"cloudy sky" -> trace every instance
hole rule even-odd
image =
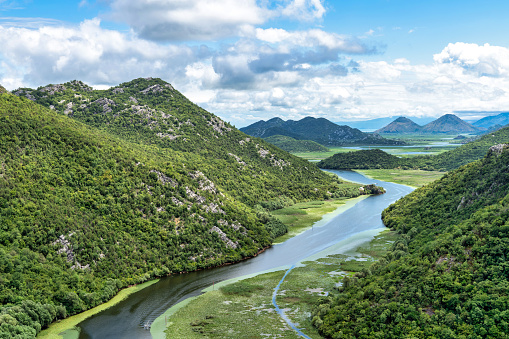
[[[78,79],[96,88],[107,88],[138,77],[158,77],[172,84],[194,102],[239,127],[277,116],[287,119],[299,119],[306,116],[324,117],[334,121],[362,120],[390,116],[424,117],[455,113],[466,120],[509,110],[509,0],[433,0],[421,1],[399,0],[143,0],[0,0],[0,83],[9,90],[21,87],[35,87]]]

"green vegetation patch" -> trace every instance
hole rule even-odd
[[[228,295],[238,295],[242,296],[249,297],[255,292],[264,288],[262,285],[256,285],[248,283],[244,281],[240,281],[240,282],[233,284],[224,286],[220,288],[220,290],[223,294]]]
[[[328,148],[314,141],[310,140],[299,140],[286,136],[278,135],[274,135],[263,139],[266,141],[288,152],[293,153],[304,152],[302,153],[315,152],[328,152],[329,150]]]
[[[373,179],[396,183],[414,187],[420,187],[439,179],[445,174],[445,172],[435,171],[412,170],[392,169],[378,169],[374,170],[356,170],[364,175]]]

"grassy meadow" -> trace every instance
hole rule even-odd
[[[370,178],[377,180],[381,180],[409,186],[417,188],[425,185],[436,180],[440,179],[446,172],[434,171],[412,170],[392,169],[377,169],[375,170],[355,170],[358,172]]]

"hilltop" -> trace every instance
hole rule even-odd
[[[442,179],[416,190],[389,207],[383,213],[384,224],[401,234],[401,238],[393,244],[392,249],[382,260],[351,278],[345,278],[336,298],[328,298],[317,308],[312,321],[325,337],[346,337],[365,338],[378,337],[453,338],[486,337],[501,338],[507,336],[508,331],[504,315],[508,312],[506,288],[509,284],[505,260],[509,255],[507,240],[509,197],[509,150],[508,145],[496,145],[490,149],[483,159],[464,166],[446,175]]]
[[[330,184],[330,179],[315,166],[304,160],[293,156],[260,139],[249,137],[218,117],[191,102],[170,84],[158,79],[147,78],[133,80],[105,90],[94,90],[79,80],[57,85],[50,85],[34,89],[22,88],[12,92],[17,95],[23,96],[63,115],[122,138],[127,141],[187,153],[197,154],[208,160],[199,169],[209,178],[241,201],[251,206],[262,200],[276,199],[279,194],[287,194],[297,199],[316,197],[326,191],[325,186],[315,194],[315,185]],[[280,187],[282,193],[265,189],[265,187]],[[295,183],[302,186],[303,190],[295,190]],[[241,181],[236,173],[242,173]],[[280,180],[282,175],[289,180]]]
[[[376,135],[365,133],[348,126],[340,126],[324,118],[319,118],[307,117],[297,121],[291,120],[285,121],[279,118],[274,118],[267,121],[260,121],[246,127],[239,129],[252,136],[264,138],[274,135],[282,135],[291,137],[300,140],[311,140],[325,146],[338,146],[348,144],[390,145],[399,144],[404,144],[399,141],[389,140]]]
[[[387,133],[420,133],[423,128],[411,120],[405,117],[398,117],[398,118],[386,126],[382,128],[377,130],[376,133],[382,133],[380,134]]]
[[[445,114],[439,118],[423,126],[421,132],[424,133],[446,133],[450,134],[461,133],[474,133],[481,130],[465,122],[455,115],[451,114]]]
[[[424,134],[440,134],[477,133],[486,129],[480,127],[476,127],[462,120],[458,117],[452,114],[446,114],[430,122],[423,126],[417,124],[411,120],[405,117],[400,117],[384,127],[377,130],[375,133],[386,134],[392,133],[393,134],[401,133],[403,134],[407,133]]]

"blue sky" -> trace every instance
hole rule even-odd
[[[0,84],[10,90],[22,87],[35,87],[78,79],[98,88],[105,88],[139,77],[159,77],[171,83],[193,101],[239,127],[276,116],[286,119],[299,119],[305,116],[325,117],[333,121],[362,120],[387,116],[434,117],[453,112],[466,119],[475,119],[495,112],[509,111],[509,10],[509,1],[451,1],[365,0],[343,1],[301,0],[140,0],[60,1],[0,0]]]

